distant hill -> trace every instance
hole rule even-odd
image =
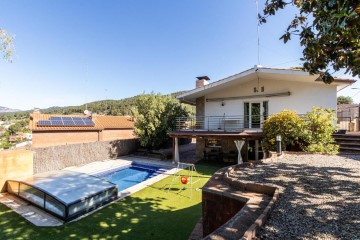
[[[130,115],[132,106],[134,106],[135,102],[139,95],[136,96],[119,100],[104,100],[92,102],[78,106],[56,107],[52,107],[45,109],[41,109],[41,113],[58,114],[82,114],[84,111],[86,109],[92,112],[100,114],[113,115]],[[180,91],[175,93],[167,94],[175,97],[185,92],[186,91]]]
[[[0,106],[0,113],[9,113],[21,111],[21,110],[16,109],[12,109],[5,107]]]
[[[138,95],[133,97],[117,100],[104,100],[92,102],[85,104],[77,106],[69,106],[63,107],[55,106],[48,108],[39,110],[43,113],[54,114],[62,114],[66,115],[73,114],[83,114],[84,110],[86,109],[93,113],[109,115],[120,116],[127,115],[131,115],[131,109],[134,105],[136,100],[139,96]],[[8,119],[28,117],[29,113],[33,113],[33,110],[28,110],[24,111],[11,109],[3,107],[0,107],[0,113],[1,117],[6,115]],[[185,92],[186,91],[180,91],[175,93],[167,94],[174,97]]]

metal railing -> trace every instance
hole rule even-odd
[[[262,121],[266,119],[267,116],[261,115],[242,115],[240,116],[211,116],[201,117],[197,116],[187,117],[181,117],[177,118],[177,127],[176,125],[177,130],[197,130],[214,131],[218,131],[237,132],[242,131],[246,129],[262,129]]]

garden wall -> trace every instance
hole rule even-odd
[[[8,150],[0,152],[0,192],[6,191],[6,188],[4,186],[6,180],[29,176],[33,174],[33,152],[26,150]]]
[[[120,156],[129,154],[135,151],[139,144],[138,139],[126,139],[122,140],[118,140],[101,142],[96,142],[76,144],[38,148],[33,149],[34,155],[34,159],[33,168],[34,174],[47,171],[58,170],[68,167],[78,165],[109,159],[114,159]]]

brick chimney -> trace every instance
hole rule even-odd
[[[198,78],[197,76],[196,84],[196,88],[203,87],[204,87],[204,86],[209,84],[209,82],[207,82],[211,79],[207,76],[199,76]]]

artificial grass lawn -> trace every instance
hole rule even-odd
[[[179,179],[173,182],[172,188],[168,194],[167,189],[172,179],[172,175],[146,188],[99,211],[76,222],[68,223],[58,227],[36,227],[5,206],[0,203],[0,239],[112,239],[187,239],[201,215],[201,190],[197,192],[194,188],[190,199],[190,191],[188,184],[186,190],[182,190],[183,186]],[[193,186],[197,187],[202,187],[208,180],[215,171],[221,167],[220,165],[210,165],[200,164],[195,166],[202,180]],[[188,171],[185,170],[181,172],[186,175]]]

